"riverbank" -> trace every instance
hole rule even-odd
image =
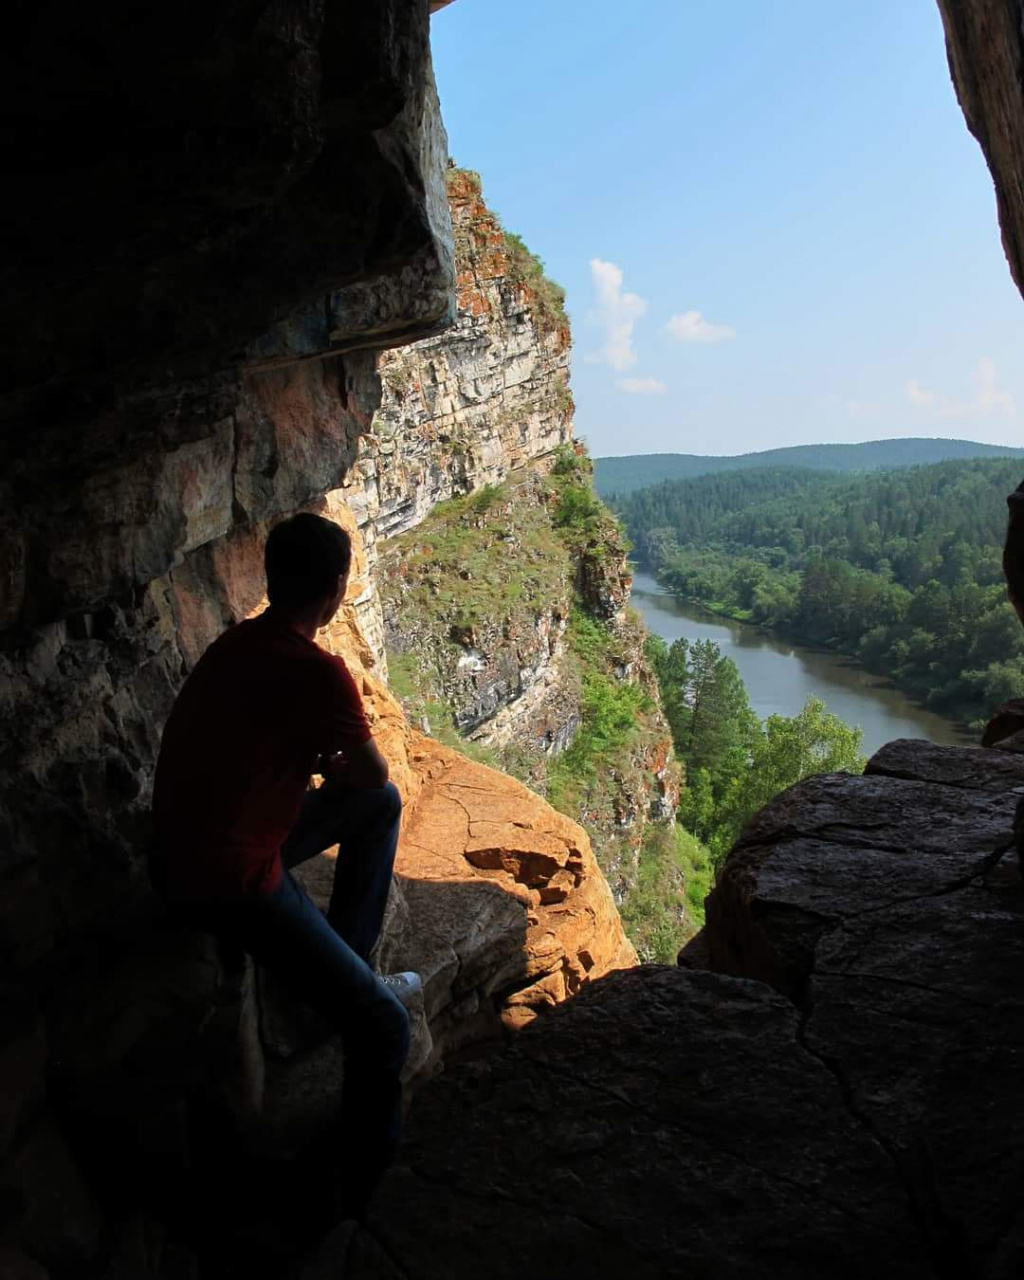
[[[714,612],[701,603],[681,601],[647,572],[635,569],[632,601],[643,617],[648,630],[670,642],[677,639],[712,639],[734,660],[747,687],[752,708],[763,719],[774,714],[793,716],[799,714],[808,697],[820,697],[832,712],[864,732],[864,750],[869,754],[889,741],[899,737],[922,738],[944,745],[961,745],[974,741],[959,724],[922,706],[880,676],[835,650],[825,650],[780,636],[748,620]]]

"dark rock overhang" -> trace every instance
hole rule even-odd
[[[213,5],[189,0],[167,9],[118,0],[99,7],[44,0],[9,13],[0,82],[7,178],[0,333],[6,355],[0,388],[0,424],[89,417],[130,391],[181,383],[273,354],[278,361],[360,344],[361,327],[381,346],[445,324],[451,308],[451,246],[442,174],[445,145],[430,74],[428,0],[384,0],[358,5],[255,0]],[[423,300],[412,317],[367,301],[365,285],[415,271]],[[319,315],[319,325],[287,319],[304,311]],[[365,289],[350,306],[344,292],[355,284]]]
[[[969,128],[981,146],[994,181],[1004,247],[1013,278],[1024,293],[1024,0],[938,0],[945,30],[949,66],[958,98]]]

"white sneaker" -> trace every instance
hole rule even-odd
[[[417,973],[410,971],[405,971],[397,973],[379,976],[380,980],[399,1000],[404,1006],[408,1007],[412,1001],[413,997],[422,991],[422,980]]]

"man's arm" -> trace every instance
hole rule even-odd
[[[326,781],[339,786],[355,789],[376,789],[384,786],[389,781],[389,765],[372,737],[362,743],[351,745],[343,752],[321,757],[320,770]]]

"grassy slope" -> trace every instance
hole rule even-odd
[[[404,652],[388,652],[392,686],[417,720],[426,719],[434,735],[522,779],[590,832],[599,861],[618,894],[626,928],[643,959],[673,962],[679,947],[701,920],[709,873],[703,849],[673,824],[647,825],[638,863],[627,832],[615,822],[623,788],[643,788],[643,778],[635,759],[654,728],[655,703],[643,686],[616,678],[633,638],[589,614],[580,598],[573,604],[566,636],[566,681],[581,693],[581,724],[572,745],[554,759],[516,746],[503,749],[482,748],[460,739],[437,689],[436,656],[446,662],[462,651],[452,630],[486,621],[493,626],[514,615],[546,609],[561,591],[570,596],[575,564],[582,554],[597,555],[621,544],[617,524],[589,487],[588,462],[562,450],[556,473],[545,482],[550,500],[537,501],[537,478],[525,473],[502,485],[438,505],[421,526],[388,544],[387,559],[393,570],[382,582],[382,591],[401,591],[400,609],[416,642]]]

